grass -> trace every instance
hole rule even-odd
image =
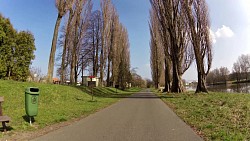
[[[187,123],[197,131],[197,133],[202,135],[205,140],[222,140],[226,141],[239,140],[250,140],[250,94],[238,94],[220,93],[198,94],[194,94],[194,92],[188,92],[183,94],[159,94],[164,102],[166,102],[176,113],[180,117]]]
[[[90,90],[85,87],[75,87],[58,85],[44,84],[36,83],[20,82],[12,81],[0,80],[0,96],[4,96],[5,100],[3,104],[3,114],[11,117],[11,122],[6,125],[11,126],[10,134],[13,132],[18,132],[31,131],[43,128],[50,125],[61,122],[70,120],[91,114],[118,101],[120,97],[131,94],[131,92],[124,91],[118,90],[117,97],[113,98],[109,96],[115,93],[115,88],[95,88],[94,94],[98,97],[94,97],[96,102],[91,102],[91,95],[85,93]],[[35,118],[35,121],[31,127],[26,119],[25,104],[25,91],[24,93],[26,87],[39,87],[40,91],[39,99],[38,114]]]

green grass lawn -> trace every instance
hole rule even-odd
[[[3,110],[3,114],[11,117],[11,122],[6,124],[12,128],[9,133],[14,132],[32,131],[46,127],[46,126],[84,116],[86,116],[97,111],[114,103],[118,101],[120,97],[126,96],[132,93],[131,92],[118,90],[117,91],[113,88],[94,88],[94,94],[96,95],[94,98],[95,102],[91,101],[91,95],[86,93],[90,90],[85,87],[76,87],[57,85],[35,83],[0,80],[0,96],[4,96]],[[31,127],[25,119],[26,114],[25,109],[25,87],[39,87],[40,91],[39,100],[38,114],[35,118],[35,121]],[[109,95],[114,95],[115,93],[116,97],[112,97]],[[136,90],[139,91],[139,89]]]
[[[250,140],[250,94],[239,94],[219,93],[199,94],[194,94],[194,92],[189,92],[182,94],[158,94],[162,97],[163,101],[167,103],[177,114],[180,117],[192,127],[198,132],[196,133],[202,134],[205,140],[220,140],[229,141]]]

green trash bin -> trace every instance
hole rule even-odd
[[[28,87],[27,89],[26,87],[25,94],[25,106],[26,114],[30,117],[36,116],[38,113],[38,104],[39,92],[39,88],[35,87]]]

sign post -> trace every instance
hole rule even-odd
[[[96,81],[92,81],[93,78],[95,78],[95,76],[89,76],[90,80],[89,82],[88,80],[88,87],[92,88],[91,89],[92,101],[94,100],[93,95],[94,95],[93,92],[93,88],[96,87]]]
[[[115,85],[116,91],[117,94],[117,90],[119,87],[119,85]]]

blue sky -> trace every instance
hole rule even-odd
[[[207,0],[210,9],[211,27],[211,37],[213,37],[213,50],[214,54],[213,69],[222,66],[228,67],[231,72],[233,64],[241,54],[250,54],[250,0]],[[19,30],[30,30],[34,35],[36,40],[35,42],[37,50],[35,51],[36,58],[33,62],[33,66],[41,68],[43,74],[47,74],[47,65],[51,44],[54,27],[57,15],[57,11],[54,4],[54,0],[27,0],[23,1],[17,0],[0,0],[0,11],[5,17],[9,17],[15,29]],[[148,24],[150,3],[149,0],[113,0],[120,16],[120,20],[128,30],[130,43],[131,61],[131,68],[138,67],[137,71],[143,78],[151,78],[149,55],[149,40],[150,38]],[[183,75],[184,79],[190,80],[196,80],[196,75],[195,64],[193,64],[191,68]],[[96,8],[100,0],[93,0]]]

